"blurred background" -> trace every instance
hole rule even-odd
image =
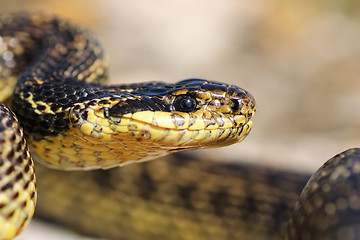
[[[110,83],[135,82],[154,80],[173,82],[192,77],[203,78],[235,84],[245,88],[253,94],[257,102],[257,112],[253,120],[254,127],[250,135],[243,143],[221,149],[204,150],[195,152],[210,158],[225,161],[241,161],[297,171],[313,172],[332,156],[348,148],[359,146],[360,130],[360,2],[355,0],[302,1],[288,0],[255,0],[250,2],[243,0],[226,0],[222,1],[208,0],[155,0],[151,1],[97,0],[14,0],[10,1],[0,0],[1,12],[32,10],[58,14],[88,28],[98,36],[111,59]],[[34,222],[19,239],[40,239],[42,233],[56,230],[45,230],[40,223]],[[79,239],[68,235],[60,235],[59,239]]]

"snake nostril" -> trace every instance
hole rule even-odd
[[[236,113],[241,111],[243,104],[242,100],[238,99],[232,99],[231,102],[230,107],[233,113]]]

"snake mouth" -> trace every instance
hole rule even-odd
[[[253,124],[253,123],[250,119],[249,121],[245,123],[242,127],[237,129],[233,135],[228,135],[230,136],[226,139],[222,141],[218,141],[211,145],[205,146],[208,148],[226,147],[227,146],[240,142],[244,140],[250,132],[252,128]]]
[[[87,119],[81,122],[77,122],[75,127],[79,129],[84,134],[105,141],[111,141],[130,142],[137,141],[138,144],[160,146],[164,148],[186,147],[191,148],[205,147],[209,145],[216,147],[218,143],[225,144],[226,141],[229,144],[243,140],[249,132],[252,125],[251,118],[244,115],[235,115],[218,113],[210,111],[202,111],[191,113],[154,111],[145,111],[125,114],[121,118],[115,119],[104,117],[101,112],[93,112],[87,111]]]

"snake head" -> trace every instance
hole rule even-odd
[[[255,111],[255,101],[251,94],[239,87],[222,83],[198,79],[189,79],[173,84],[168,84],[156,82],[124,86],[108,89],[113,94],[76,105],[70,112],[71,130],[78,139],[82,140],[84,145],[91,144],[90,148],[103,149],[107,158],[114,158],[122,164],[129,161],[149,160],[173,152],[189,149],[226,146],[243,140],[251,130],[252,124],[250,120]]]
[[[174,120],[170,121],[171,128],[183,131],[185,135],[179,144],[192,148],[205,147],[217,147],[229,145],[243,140],[251,130],[252,124],[250,120],[255,111],[255,101],[251,94],[245,90],[236,86],[217,82],[198,79],[188,79],[176,83],[174,87],[165,97],[165,101],[170,108],[171,112],[170,114]]]

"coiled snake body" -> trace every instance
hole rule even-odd
[[[106,169],[134,162],[151,160],[171,153],[189,149],[224,146],[241,141],[250,131],[252,124],[250,120],[255,110],[255,101],[248,92],[238,87],[217,82],[198,79],[189,79],[173,84],[155,82],[117,86],[104,86],[107,76],[107,61],[100,46],[94,37],[86,31],[58,18],[36,13],[20,13],[0,16],[0,72],[3,100],[10,93],[9,89],[14,88],[11,98],[11,107],[16,116],[1,104],[0,147],[1,160],[0,203],[0,236],[5,239],[11,239],[23,229],[32,215],[37,197],[33,164],[20,128],[17,123],[17,117],[23,129],[34,158],[49,167],[66,170]],[[338,239],[339,234],[355,240],[358,235],[356,220],[344,222],[342,214],[351,211],[353,215],[359,209],[355,183],[345,191],[343,195],[339,192],[333,197],[325,195],[343,178],[358,181],[353,175],[357,172],[359,150],[351,150],[335,158],[317,175],[311,180],[295,209],[289,226],[286,230],[289,213],[309,176],[268,170],[261,168],[196,160],[186,154],[174,155],[165,161],[157,161],[106,170],[82,171],[67,171],[51,170],[37,164],[36,169],[39,192],[37,214],[73,227],[87,234],[116,239],[279,239],[284,232],[288,232],[288,239],[316,239],[320,236],[328,236],[320,239]],[[315,220],[307,220],[308,215],[315,215]]]

